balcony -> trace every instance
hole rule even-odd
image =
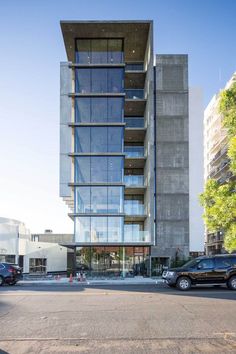
[[[144,128],[144,117],[126,117],[125,116],[124,121],[126,124],[126,128]]]
[[[139,187],[137,186],[142,187],[144,186],[144,176],[142,175],[125,175],[124,178],[124,182],[126,186]]]
[[[150,243],[150,236],[148,231],[139,231],[137,230],[133,231],[125,230],[124,235],[124,242],[135,243]]]
[[[124,146],[124,153],[125,153],[127,158],[137,158],[144,157],[144,147],[142,146]]]
[[[125,142],[130,143],[134,142],[137,143],[143,143],[145,138],[146,130],[145,126],[144,125],[144,117],[140,116],[140,117],[133,116],[131,117],[127,116],[129,117],[125,117],[124,122],[126,123],[125,130]]]
[[[136,203],[133,202],[135,201],[129,202],[130,201],[125,201],[124,204],[124,210],[125,214],[130,215],[135,215],[133,216],[140,215],[145,215],[144,208],[144,204]]]
[[[127,65],[126,63],[125,70],[126,71],[144,71],[144,64],[142,63],[128,63]]]
[[[125,97],[126,99],[139,100],[143,100],[145,99],[144,94],[144,89],[126,89],[125,92],[126,96]]]

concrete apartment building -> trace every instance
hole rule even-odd
[[[204,113],[204,179],[205,181],[210,178],[215,179],[220,183],[224,183],[232,177],[232,173],[229,169],[229,159],[227,155],[228,146],[227,145],[227,131],[222,124],[223,117],[218,113],[218,108],[220,97],[220,92],[212,97]],[[223,232],[209,233],[206,229],[205,244],[207,254],[213,254],[225,252],[223,245]],[[224,89],[229,89],[236,80],[236,72],[234,74],[226,85]]]
[[[157,55],[155,67],[153,61],[153,21],[62,21],[61,25],[68,61],[61,63],[60,118],[60,195],[70,208],[70,216],[74,221],[74,238],[72,242],[64,242],[63,245],[74,250],[74,266],[82,264],[90,275],[116,276],[151,275],[154,268],[169,264],[171,260],[189,257],[189,229],[191,222],[189,215],[189,120],[188,55]],[[202,246],[195,245],[193,251],[202,251]]]

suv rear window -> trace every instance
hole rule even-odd
[[[230,257],[216,257],[215,260],[215,264],[216,268],[227,268],[231,267],[231,261]]]
[[[230,261],[232,266],[235,267],[236,267],[236,256],[232,256],[234,257],[230,257]]]

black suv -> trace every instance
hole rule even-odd
[[[163,272],[162,277],[170,287],[176,287],[180,290],[185,291],[190,289],[191,285],[202,284],[226,284],[229,289],[236,290],[236,254],[229,255],[223,255],[205,256],[199,257],[195,259],[188,262],[181,267],[177,268],[171,268]]]
[[[3,262],[1,262],[0,265],[0,286],[6,283],[10,285],[15,285],[22,277],[22,271],[20,267],[14,264]]]

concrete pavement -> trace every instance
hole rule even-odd
[[[36,353],[97,353],[101,354],[120,353],[176,353],[210,353],[219,354],[236,352],[236,322],[235,309],[236,292],[230,291],[225,288],[198,287],[186,293],[168,288],[163,284],[116,285],[85,285],[68,287],[63,285],[46,285],[31,286],[21,285],[14,287],[5,286],[0,288],[0,347],[3,352],[15,354]]]

